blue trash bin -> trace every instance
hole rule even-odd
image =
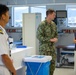
[[[26,75],[49,75],[49,65],[50,67],[52,57],[50,56],[36,55],[29,57],[25,57],[24,60],[25,65],[27,66]]]

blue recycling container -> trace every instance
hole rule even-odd
[[[49,67],[51,65],[51,61],[46,61],[46,62],[44,62],[42,61],[42,62],[40,61],[40,62],[34,61],[32,59],[30,60],[30,59],[29,60],[30,60],[30,62],[27,61],[27,62],[26,61],[24,62],[27,67],[27,69],[26,69],[26,75],[49,75],[49,69],[51,68]],[[41,59],[41,57],[39,59]],[[27,59],[24,59],[27,60]],[[44,58],[44,57],[43,57]],[[32,61],[31,60],[32,60]]]
[[[26,74],[27,75],[49,75],[49,70],[50,62],[43,63],[31,62],[27,62],[25,63],[27,67]]]

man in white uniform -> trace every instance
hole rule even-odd
[[[10,49],[9,50],[8,36],[4,28],[7,23],[8,23],[9,19],[9,9],[6,5],[0,4],[0,75],[16,75],[16,71],[11,60],[9,55],[9,51]]]

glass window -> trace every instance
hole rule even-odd
[[[73,6],[73,8],[70,4],[70,6],[67,6],[67,14],[68,18],[67,16],[67,22],[69,27],[76,27],[76,6]]]
[[[13,19],[14,25],[13,23],[14,27],[22,27],[22,13],[28,13],[28,7],[14,7],[14,11],[13,9],[14,13],[14,15]]]
[[[38,6],[34,7],[31,7],[31,13],[41,13],[42,18],[40,19],[43,20],[44,20],[46,16],[46,6]]]
[[[18,27],[22,27],[22,13],[41,13],[42,17],[41,19],[44,20],[46,16],[46,6],[37,6],[33,7],[13,7],[13,13],[14,17],[13,15],[13,21],[12,19],[13,25],[11,26]]]

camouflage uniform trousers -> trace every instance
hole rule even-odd
[[[50,63],[50,68],[49,75],[53,75],[55,68],[56,55],[56,53],[54,52],[49,51],[45,51],[41,50],[43,51],[39,51],[40,55],[43,55],[52,56],[51,65]]]

